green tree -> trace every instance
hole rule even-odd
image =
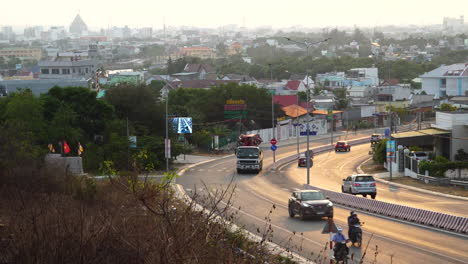
[[[2,131],[0,139],[0,170],[5,172],[10,169],[25,167],[25,165],[40,162],[41,158],[47,151],[45,137],[46,132],[41,102],[35,97],[29,89],[10,94],[6,99],[0,98],[0,131]]]
[[[347,91],[346,88],[337,88],[339,89],[334,89],[333,92],[335,100],[335,105],[336,109],[342,110],[347,108],[349,104],[350,100],[347,95]]]
[[[386,160],[386,143],[388,140],[389,139],[384,139],[380,141],[379,141],[374,148],[375,148],[375,150],[373,156],[373,160],[378,163],[381,164],[383,164]]]
[[[440,106],[440,110],[442,111],[446,111],[450,112],[458,110],[456,109],[458,108],[450,104],[446,103],[442,103]]]
[[[93,140],[95,135],[100,134],[105,130],[106,123],[114,118],[114,112],[112,106],[103,101],[96,98],[96,92],[84,87],[68,87],[66,88],[56,87],[51,88],[47,94],[42,94],[40,98],[44,107],[44,116],[47,121],[51,122],[62,105],[72,110],[80,118],[77,118],[77,125],[83,132],[83,136],[89,141]]]
[[[227,54],[227,46],[222,42],[221,42],[217,44],[216,49],[217,55],[221,57],[225,57]]]
[[[455,153],[454,159],[457,161],[468,161],[468,153],[465,152],[464,149],[460,148],[459,150],[458,148],[456,155]]]

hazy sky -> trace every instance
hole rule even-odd
[[[81,0],[75,1],[53,0],[25,0],[21,1],[1,0],[1,8],[0,25],[24,26],[29,25],[56,25],[68,27],[78,12],[89,27],[93,29],[104,28],[108,26],[121,26],[138,27],[151,26],[155,28],[162,28],[164,16],[167,26],[176,26],[217,27],[228,24],[237,24],[242,27],[244,19],[247,27],[270,25],[276,28],[300,25],[307,27],[363,26],[374,26],[410,24],[426,25],[431,24],[441,24],[444,16],[458,18],[464,14],[468,21],[468,0],[448,0],[442,1],[414,0],[391,0],[387,1],[355,0],[239,0],[232,1],[214,0],[133,0],[129,1],[109,0]]]

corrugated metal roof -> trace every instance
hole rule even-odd
[[[392,137],[396,139],[402,138],[406,138],[422,136],[438,135],[445,134],[450,134],[450,131],[436,129],[430,128],[432,129],[426,129],[417,131],[413,131],[398,133],[392,134]]]

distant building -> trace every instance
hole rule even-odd
[[[81,79],[34,79],[32,80],[0,80],[0,89],[1,91],[3,86],[5,90],[4,94],[5,93],[9,93],[16,92],[20,89],[30,89],[34,95],[39,95],[48,92],[51,88],[55,86],[64,87],[89,87],[87,80]]]
[[[192,73],[192,75],[194,75],[192,79],[196,79],[201,80],[207,79],[206,77],[211,74],[216,72],[215,71],[214,69],[211,65],[207,64],[186,64],[183,71],[184,74]]]
[[[184,56],[197,57],[204,59],[214,58],[216,57],[216,53],[215,52],[212,48],[206,47],[184,47],[179,49],[179,51],[176,55],[177,58],[184,57]]]
[[[79,37],[83,35],[86,31],[87,34],[88,29],[87,25],[85,23],[79,14],[78,14],[73,21],[70,26],[69,31],[72,34]]]
[[[422,90],[429,94],[433,95],[437,98],[444,96],[468,96],[468,63],[458,63],[460,64],[444,65],[420,76],[422,84]]]
[[[19,47],[10,47],[6,48],[0,48],[0,57],[9,58],[17,58],[21,60],[22,61],[26,61],[39,60],[43,57],[43,52],[41,48],[33,48],[25,47],[27,48]]]
[[[454,18],[444,17],[443,20],[443,30],[457,30],[464,29],[465,24],[464,23],[464,17],[463,15],[459,17],[461,18]]]
[[[57,56],[49,60],[40,61],[38,65],[40,68],[40,72],[39,79],[59,79],[82,78],[88,78],[92,77],[100,66],[100,62],[96,60],[92,59],[83,59],[78,56],[69,56],[66,54],[68,56]]]
[[[243,84],[256,85],[258,84],[257,80],[254,78],[246,75],[232,74],[227,74],[220,79],[229,81],[230,80],[234,80],[239,81],[239,84]]]
[[[347,71],[346,78],[349,82],[355,81],[360,83],[360,85],[371,86],[375,86],[379,85],[378,68],[372,67],[374,68],[354,68]],[[347,85],[346,82],[345,85]]]
[[[141,72],[135,72],[131,71],[131,72],[126,71],[122,72],[116,71],[109,71],[108,75],[109,79],[106,84],[112,85],[116,85],[124,83],[137,85],[143,82],[144,80],[144,74]]]
[[[339,88],[344,87],[345,77],[345,73],[343,72],[336,72],[332,73],[327,73],[317,74],[316,77],[316,82],[321,85],[328,88]]]

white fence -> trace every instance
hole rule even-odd
[[[301,122],[297,125],[293,123],[293,120],[287,120],[285,121],[279,122],[275,128],[275,137],[277,141],[286,140],[297,137],[300,132],[306,132],[307,128],[305,122]],[[309,131],[316,132],[316,135],[322,135],[327,134],[328,130],[328,124],[326,120],[323,119],[319,120],[314,120],[310,121],[309,126]],[[265,129],[247,131],[246,134],[259,134],[263,141],[264,142],[269,142],[273,137],[273,129],[269,128]]]

